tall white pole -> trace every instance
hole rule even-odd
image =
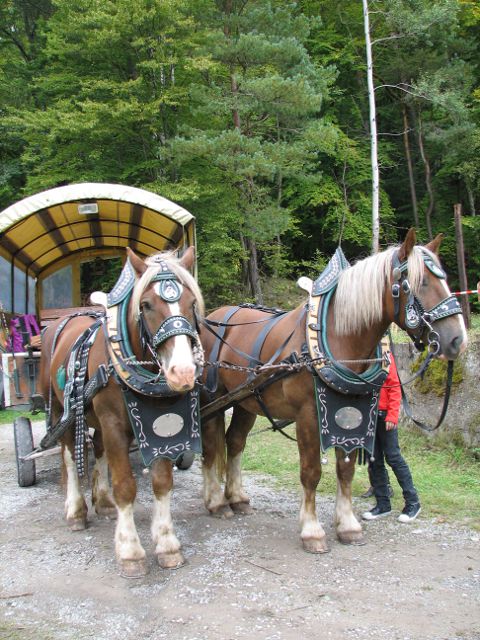
[[[368,5],[368,0],[362,0],[363,6],[364,24],[367,62],[367,76],[369,103],[369,116],[370,126],[371,148],[372,184],[372,253],[377,253],[379,250],[379,175],[377,142],[377,132],[375,94],[373,78],[373,67]]]

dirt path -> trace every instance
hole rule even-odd
[[[144,580],[125,580],[118,575],[113,556],[113,522],[90,515],[90,528],[83,532],[70,533],[63,521],[63,495],[60,485],[59,458],[45,458],[38,465],[38,481],[34,487],[22,489],[17,486],[11,427],[1,426],[0,435],[1,522],[0,527],[0,638],[7,640],[58,640],[62,639],[129,640],[235,640],[243,637],[258,640],[300,640],[304,638],[391,640],[480,640],[480,549],[478,533],[420,518],[412,525],[400,525],[393,516],[367,525],[367,546],[346,548],[336,541],[332,527],[333,499],[320,497],[320,518],[325,524],[331,547],[330,553],[319,556],[304,554],[299,542],[297,519],[299,498],[296,494],[271,490],[267,480],[248,475],[247,484],[256,513],[227,522],[208,517],[201,501],[200,469],[197,461],[189,471],[177,471],[174,501],[174,520],[188,562],[183,568],[168,572],[156,567],[149,536],[150,498],[148,479],[139,469],[138,526],[152,569]],[[369,503],[359,499],[354,506],[360,513]]]

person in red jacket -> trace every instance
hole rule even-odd
[[[376,505],[371,510],[361,514],[364,520],[373,520],[391,513],[391,505],[388,484],[388,476],[384,461],[390,466],[402,490],[405,502],[405,506],[398,520],[404,523],[414,522],[421,510],[418,494],[414,486],[410,470],[400,451],[397,426],[401,403],[401,390],[396,365],[392,355],[389,373],[380,392],[378,417],[373,459],[370,463],[369,470],[370,477],[376,500]]]

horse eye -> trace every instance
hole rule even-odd
[[[423,276],[421,284],[422,287],[427,287],[428,285],[428,278],[425,276]]]
[[[150,311],[152,310],[152,306],[149,302],[145,300],[146,301],[142,301],[140,305],[142,310],[143,311]]]

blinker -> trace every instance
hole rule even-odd
[[[446,274],[440,266],[436,264],[434,260],[427,256],[425,257],[424,258],[424,263],[430,272],[438,278],[442,279],[446,279]]]

